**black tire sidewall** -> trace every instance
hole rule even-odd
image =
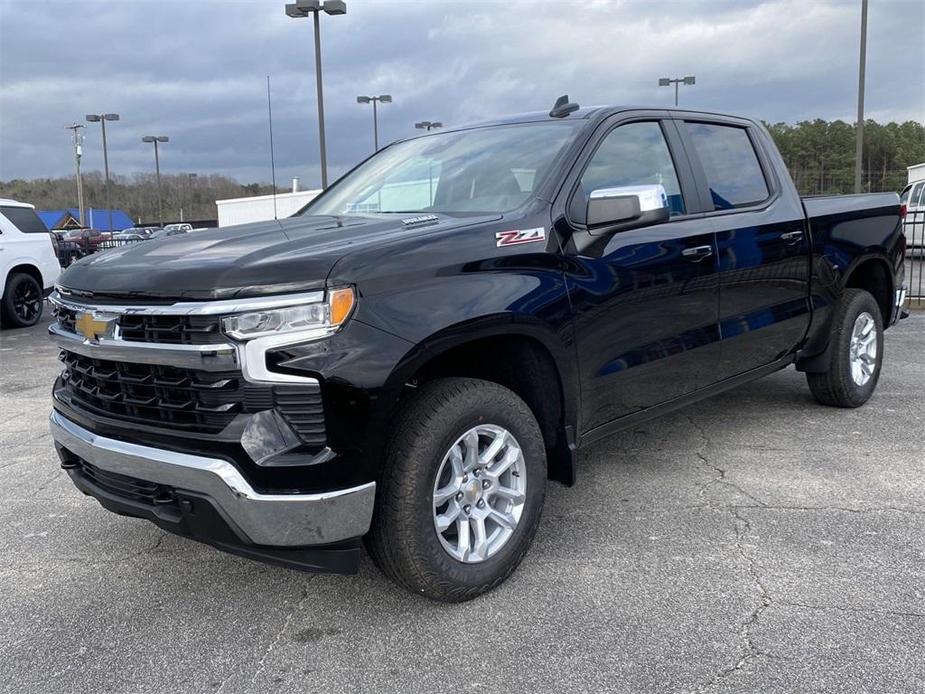
[[[30,283],[36,287],[41,298],[42,289],[38,282],[30,275],[23,273],[17,273],[10,276],[5,287],[4,292],[2,306],[2,313],[3,323],[5,327],[25,328],[33,326],[41,319],[43,312],[41,304],[36,316],[33,321],[25,321],[19,317],[16,313],[14,305],[14,295],[17,287],[26,282]]]
[[[445,407],[430,412],[428,418],[428,434],[416,443],[413,459],[400,462],[409,474],[407,482],[415,486],[414,494],[404,497],[409,500],[407,508],[395,509],[395,516],[407,522],[405,538],[411,555],[424,563],[417,572],[426,580],[428,576],[447,587],[451,586],[462,593],[481,592],[504,579],[520,561],[531,543],[541,516],[545,496],[546,458],[542,436],[535,419],[526,404],[512,392],[494,383],[469,379],[451,379],[469,385]],[[460,436],[474,427],[487,424],[503,427],[513,435],[523,452],[526,470],[526,500],[518,526],[506,543],[495,555],[480,563],[464,563],[449,555],[441,544],[433,523],[433,488],[443,457]],[[412,405],[410,416],[419,416]],[[431,385],[440,386],[439,381]]]

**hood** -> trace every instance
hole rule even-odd
[[[395,215],[377,217],[297,217],[185,234],[139,242],[91,255],[70,266],[60,277],[57,284],[82,294],[117,298],[148,297],[160,299],[220,299],[321,289],[333,265],[351,250],[389,243],[401,238],[414,238],[492,220],[498,216],[462,217],[436,215],[437,222],[408,224],[402,222],[421,215]]]

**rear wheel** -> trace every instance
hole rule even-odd
[[[869,292],[859,289],[846,289],[835,310],[830,341],[828,370],[823,373],[807,373],[807,379],[810,389],[817,401],[825,405],[852,408],[862,406],[873,394],[879,378],[883,355],[883,326],[879,307],[873,296]]]
[[[4,292],[0,312],[5,327],[28,327],[36,324],[41,317],[43,308],[43,301],[42,288],[33,276],[25,273],[14,273],[8,279]]]
[[[514,392],[488,381],[447,377],[425,384],[409,400],[398,420],[377,489],[377,503],[367,545],[375,562],[388,576],[411,591],[439,600],[454,602],[468,600],[502,583],[515,569],[531,544],[540,518],[545,492],[546,470],[545,449],[539,427],[529,407]]]

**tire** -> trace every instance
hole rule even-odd
[[[827,371],[820,373],[807,373],[807,382],[812,393],[819,403],[832,407],[855,408],[865,404],[873,393],[879,379],[883,356],[883,324],[879,306],[874,298],[869,292],[859,289],[845,289],[833,314],[829,351],[829,366]],[[873,355],[861,348],[862,357],[852,359],[852,350],[861,346],[852,344],[856,326],[862,330],[865,320],[869,325],[869,320],[873,321],[874,338],[861,339],[861,343],[870,343],[875,351]],[[862,361],[866,366],[858,366]]]
[[[409,590],[438,601],[457,602],[468,600],[499,585],[515,570],[531,544],[540,519],[545,496],[546,460],[543,438],[533,412],[515,393],[495,383],[467,378],[444,378],[429,382],[413,393],[399,414],[378,482],[376,506],[366,544],[375,563],[388,577]],[[507,442],[488,465],[461,478],[453,472],[467,469],[463,459],[458,469],[452,464],[472,450],[472,429],[478,434],[476,450],[484,453],[495,438]],[[494,509],[504,511],[509,525],[519,501],[520,514],[512,530],[494,521]],[[455,508],[461,514],[440,534],[435,516],[451,518]],[[438,490],[456,489],[444,506],[434,507]],[[504,461],[518,459],[496,480],[493,476]],[[465,545],[474,547],[466,558],[451,555]],[[497,546],[475,542],[478,537],[496,537]],[[478,513],[492,516],[483,520],[482,533],[478,533]],[[492,489],[503,489],[505,496],[490,496]],[[455,479],[470,481],[455,488]],[[518,485],[517,500],[509,493]],[[512,439],[497,432],[508,432]]]
[[[37,280],[27,273],[14,273],[8,278],[0,305],[0,314],[4,327],[24,328],[35,325],[41,318],[44,306],[42,288]]]

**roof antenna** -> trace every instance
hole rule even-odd
[[[570,102],[568,95],[561,95],[556,101],[552,109],[549,113],[549,116],[555,118],[563,118],[580,108],[579,103]]]
[[[273,192],[272,190],[273,200],[274,220],[278,220],[277,209],[277,199],[276,201],[277,190],[275,172],[275,162],[273,138],[272,117],[272,112],[270,92],[270,76],[267,74],[267,91],[268,113],[269,136],[270,146],[271,170]]]

